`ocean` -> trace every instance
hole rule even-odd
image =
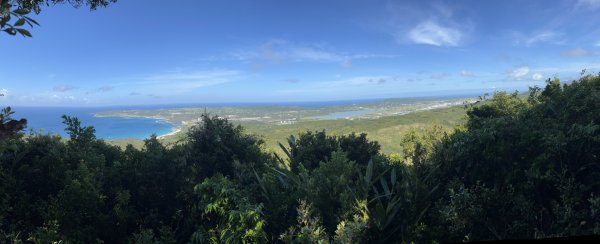
[[[14,112],[13,119],[19,119],[24,118],[28,120],[28,124],[25,131],[45,134],[47,133],[58,134],[64,137],[69,136],[65,131],[66,126],[62,122],[62,115],[77,117],[81,122],[83,126],[93,126],[96,130],[96,137],[104,139],[122,139],[127,138],[144,139],[149,138],[153,133],[159,136],[173,132],[178,126],[163,120],[148,118],[114,117],[95,117],[94,113],[106,111],[125,110],[149,110],[194,107],[209,107],[232,106],[238,107],[251,106],[295,106],[312,107],[345,105],[360,102],[375,101],[379,99],[365,99],[363,100],[329,101],[321,102],[295,102],[273,103],[222,103],[188,104],[148,105],[128,106],[92,107],[11,107]]]
[[[229,103],[182,104],[156,105],[143,105],[121,106],[99,107],[11,107],[15,112],[12,119],[17,119],[24,118],[28,120],[28,125],[25,132],[33,131],[44,134],[49,133],[58,134],[64,137],[68,136],[65,130],[66,126],[62,122],[62,115],[65,115],[79,118],[83,126],[93,126],[96,130],[96,137],[104,139],[122,139],[127,138],[144,139],[149,138],[153,133],[159,136],[168,134],[174,131],[179,125],[172,124],[164,120],[148,118],[114,117],[95,117],[94,114],[100,112],[122,110],[149,110],[178,108],[201,107],[212,107],[231,106],[238,107],[287,106],[298,106],[311,108],[318,107],[339,106],[355,104],[362,104],[384,100],[384,98],[379,99],[369,99],[334,101],[299,102]],[[348,111],[326,116],[320,119],[336,119],[363,114],[366,112],[361,110],[357,112]],[[465,97],[458,95],[445,95],[447,96],[405,98],[407,102],[413,100],[452,98]]]
[[[123,107],[86,108],[78,107],[11,107],[15,114],[11,116],[14,119],[26,118],[28,121],[26,132],[32,131],[44,134],[49,133],[58,134],[64,137],[68,136],[65,130],[66,126],[62,122],[62,115],[77,117],[81,122],[83,126],[93,126],[96,130],[96,138],[111,139],[132,138],[141,139],[149,138],[152,134],[161,135],[170,133],[177,126],[162,120],[143,118],[107,117],[95,117],[94,113],[103,111],[107,111],[123,109]],[[126,109],[141,109],[139,108],[129,107]]]

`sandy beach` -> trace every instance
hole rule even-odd
[[[177,126],[179,127],[176,127],[170,132],[166,134],[161,135],[156,138],[161,139],[163,139],[167,137],[167,136],[171,136],[176,134],[182,131],[182,130],[181,126]]]

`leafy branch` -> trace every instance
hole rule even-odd
[[[24,28],[27,23],[33,29],[34,25],[39,26],[39,23],[33,19],[27,16],[27,15],[31,13],[31,10],[27,8],[23,8],[13,4],[8,0],[0,0],[0,30],[5,32],[8,34],[13,36],[19,34],[25,37],[32,37],[31,32]],[[11,22],[12,19],[15,22]]]

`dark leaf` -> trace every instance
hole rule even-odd
[[[25,24],[25,19],[22,18],[22,19],[17,20],[14,25],[15,26],[21,26]]]
[[[13,13],[20,15],[25,15],[30,13],[30,10],[28,9],[16,9],[18,10],[14,10]]]
[[[33,37],[32,36],[28,30],[24,29],[16,29],[21,35],[29,37]]]
[[[34,24],[39,26],[39,23],[33,19],[28,17],[24,16],[25,19]]]
[[[4,29],[3,31],[11,35],[16,35],[16,30],[13,28],[7,28],[9,29]]]

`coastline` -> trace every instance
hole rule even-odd
[[[152,120],[158,123],[163,123],[170,124],[172,128],[170,132],[163,134],[157,135],[157,139],[165,139],[166,137],[174,135],[182,131],[182,126],[172,122],[165,118],[160,117],[156,116],[151,116],[129,115],[104,115],[96,113],[92,113],[93,117],[103,118],[116,117],[124,118],[147,119]]]
[[[180,126],[174,126],[171,132],[157,136],[158,139],[165,139],[166,137],[174,135],[182,131],[182,127]]]

